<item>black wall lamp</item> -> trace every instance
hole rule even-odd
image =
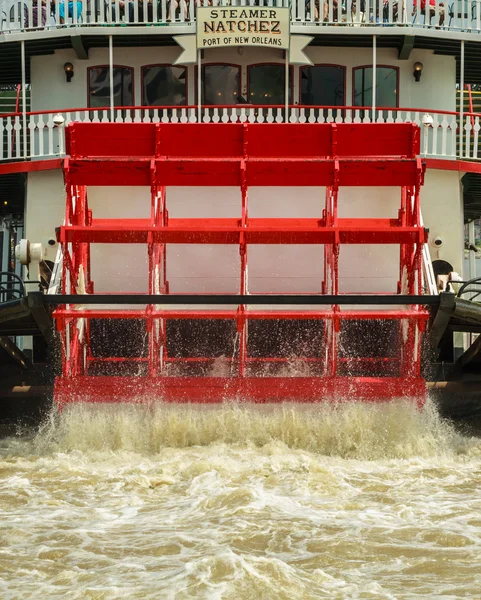
[[[420,81],[423,68],[423,63],[419,62],[415,62],[413,66],[413,75],[416,82]]]
[[[74,68],[72,63],[68,62],[64,64],[64,69],[66,77],[66,81],[69,83],[74,75]]]

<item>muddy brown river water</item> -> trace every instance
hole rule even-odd
[[[481,439],[461,434],[439,418],[430,404],[422,411],[402,402],[381,406],[349,404],[305,409],[287,405],[272,411],[230,405],[216,408],[79,407],[51,417],[39,433],[0,440],[0,599],[260,599],[360,598],[364,599],[481,598]]]

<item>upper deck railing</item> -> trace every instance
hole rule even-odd
[[[44,159],[62,156],[65,148],[64,139],[65,126],[72,121],[87,122],[110,122],[215,123],[286,123],[355,123],[416,123],[421,129],[421,154],[426,157],[455,160],[459,159],[481,161],[480,134],[480,113],[464,113],[462,127],[459,113],[433,110],[396,108],[379,108],[374,111],[367,107],[290,106],[286,112],[286,106],[264,106],[236,105],[231,106],[202,106],[140,107],[92,108],[69,109],[62,111],[46,111],[0,115],[0,162]]]
[[[481,32],[481,0],[371,0],[124,0],[0,0],[0,33],[8,33],[69,27],[126,26],[145,25],[166,27],[165,33],[174,33],[182,25],[193,30],[198,6],[290,7],[292,25],[320,27],[327,25],[345,27],[375,26],[380,27],[393,26],[471,32]]]

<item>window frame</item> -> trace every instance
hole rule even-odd
[[[95,69],[104,68],[109,69],[111,65],[100,64],[102,65],[94,65],[87,67],[87,88],[88,108],[92,110],[99,110],[109,108],[109,106],[105,107],[96,107],[90,106],[91,95],[90,76],[90,70]],[[132,105],[128,106],[131,108],[136,106],[135,101],[135,68],[126,65],[114,64],[112,69],[119,68],[127,69],[131,71],[132,89]],[[118,108],[115,104],[113,108]]]
[[[400,88],[400,69],[399,67],[387,64],[376,64],[376,68],[388,68],[396,71],[396,105],[392,107],[379,107],[380,109],[385,108],[388,110],[390,109],[399,108]],[[362,106],[355,106],[355,71],[359,69],[366,68],[373,68],[373,64],[369,64],[365,65],[360,65],[352,68],[352,107],[362,109]],[[377,102],[376,103],[376,110],[378,109]],[[364,107],[367,108],[373,108],[371,107]],[[376,82],[377,84],[377,77]]]
[[[201,69],[208,66],[227,66],[234,67],[239,69],[239,78],[238,97],[242,96],[242,65],[240,64],[225,62],[211,62],[201,64]],[[195,82],[194,87],[194,104],[198,106],[198,87],[197,83],[198,71],[198,65],[196,65],[194,69],[194,78]],[[217,106],[223,106],[222,104]],[[230,104],[226,106],[231,106]],[[203,82],[200,83],[203,84]]]
[[[346,106],[347,92],[347,67],[343,65],[330,63],[316,63],[312,65],[301,65],[299,68],[299,81],[298,86],[299,94],[298,98],[299,106],[310,106],[302,104],[302,78],[303,70],[308,68],[315,67],[334,67],[339,68],[343,70],[344,80],[344,85],[343,104],[335,108],[341,108]]]
[[[190,105],[188,101],[189,97],[188,79],[189,73],[187,65],[174,65],[170,63],[153,63],[153,64],[140,65],[140,86],[141,102],[143,107],[147,106],[145,103],[144,90],[143,79],[144,81],[143,69],[151,67],[175,67],[184,68],[186,73],[185,82],[185,105],[176,105],[180,107],[186,107]],[[158,108],[163,108],[162,106]]]
[[[252,67],[263,66],[282,66],[285,70],[285,63],[273,62],[263,62],[259,63],[254,63],[247,65],[246,70],[246,75],[247,79],[246,84],[247,94],[247,98],[250,98],[250,93],[249,72]],[[290,88],[290,99],[289,106],[293,105],[294,99],[294,65],[290,64],[289,66]],[[276,106],[285,106],[285,98],[284,102],[279,105],[258,105],[263,107]],[[253,106],[257,106],[248,101],[247,104]]]

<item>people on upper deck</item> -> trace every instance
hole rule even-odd
[[[25,4],[24,8],[25,28],[34,27],[45,27],[47,20],[47,0],[38,0],[38,2],[34,2],[32,5],[31,21],[28,9]]]
[[[67,3],[67,16],[65,8],[66,0],[59,0],[58,5],[58,9],[59,21],[61,24],[65,24],[65,20],[69,18],[74,19],[74,13],[75,15],[76,23],[82,20],[82,0],[74,0],[76,1],[69,0]],[[56,13],[55,5],[57,0],[52,0],[51,5],[52,9],[52,13]]]
[[[426,23],[430,24],[432,18],[436,17],[436,0],[429,0],[429,14],[426,6],[426,0],[420,0],[420,12],[425,18]],[[439,20],[439,26],[443,26],[445,18],[445,12],[444,3],[440,2],[438,6]],[[413,0],[413,15],[415,15],[417,11],[417,0]]]
[[[147,0],[147,14],[144,13],[144,5],[143,1],[139,1],[137,5],[137,22],[135,18],[135,2],[132,0],[119,0],[118,4],[120,10],[120,14],[117,19],[116,10],[116,0],[110,0],[110,6],[107,10],[112,12],[107,14],[112,22],[116,22],[126,15],[129,23],[141,22],[154,23],[154,3],[158,0]],[[189,20],[189,10],[190,0],[180,1],[182,0],[171,0],[167,2],[167,15],[166,22],[175,21],[177,12],[183,9],[185,22]],[[163,20],[162,9],[162,5],[158,1],[158,6],[157,17],[159,21]],[[196,5],[200,6],[201,2],[198,0]],[[208,5],[213,4],[209,1]]]
[[[169,23],[175,21],[182,10],[185,22],[194,18],[197,7],[214,5],[220,0],[166,0],[166,4],[159,0],[106,0],[107,21],[118,23],[125,15],[127,23],[152,23],[156,20]],[[399,1],[382,0],[382,9],[375,3],[367,14],[365,0],[322,0],[322,15],[321,11],[321,0],[305,0],[307,20],[310,10],[314,10],[314,22],[334,23],[344,20],[350,23],[380,22],[381,20],[385,23],[399,20]],[[83,0],[33,0],[30,12],[25,5],[23,18],[25,28],[42,27],[46,25],[49,11],[63,25],[69,18],[77,22],[82,22]],[[443,2],[420,0],[420,8],[418,12],[418,0],[413,0],[413,21],[419,13],[430,23],[439,13],[439,22],[434,24],[443,27],[445,19],[445,6]],[[120,15],[116,15],[118,1]],[[157,2],[157,11],[153,10]]]
[[[168,9],[168,13],[167,22],[175,21],[176,13],[182,9],[182,4],[180,0],[171,0],[168,4],[169,8]],[[185,0],[183,4],[184,16],[184,20],[187,21],[189,20],[189,0]],[[198,3],[199,7],[201,5],[199,1]]]
[[[120,14],[117,20],[116,15],[116,0],[111,0],[111,18],[112,22],[116,22],[126,15],[127,15],[129,23],[135,23],[135,4],[133,0],[128,1],[120,0],[118,2]],[[147,15],[144,15],[144,5],[143,1],[137,3],[137,18],[141,23],[142,21],[153,22],[153,0],[147,0]]]

